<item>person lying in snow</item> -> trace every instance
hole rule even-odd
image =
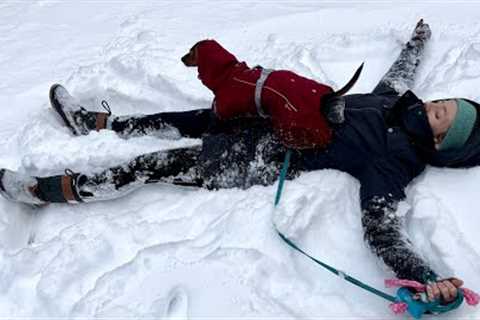
[[[302,172],[330,168],[346,172],[361,181],[360,196],[365,240],[374,252],[402,279],[416,280],[428,284],[428,298],[441,298],[446,302],[452,301],[463,283],[460,279],[440,277],[414,250],[403,230],[402,218],[396,215],[397,204],[405,198],[404,188],[425,169],[426,164],[448,167],[472,167],[480,163],[480,131],[477,116],[478,104],[467,99],[451,99],[423,102],[410,91],[425,45],[431,34],[430,27],[421,20],[395,62],[371,93],[347,95],[337,99],[336,106],[343,105],[342,115],[345,120],[331,122],[332,141],[326,147],[294,150],[288,179],[292,179]],[[85,135],[93,130],[108,129],[125,138],[153,134],[157,136],[202,138],[202,145],[143,154],[130,161],[94,174],[82,174],[66,170],[64,175],[41,177],[28,176],[6,169],[0,170],[0,191],[6,199],[35,205],[88,202],[115,199],[145,184],[160,183],[195,186],[210,189],[239,187],[247,188],[253,185],[271,185],[276,181],[286,149],[273,132],[271,121],[261,117],[239,118],[222,121],[211,108],[182,112],[169,112],[140,116],[114,116],[107,107],[107,113],[86,111],[61,85],[54,85],[50,92],[51,105],[57,110],[74,135]]]

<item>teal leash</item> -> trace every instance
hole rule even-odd
[[[301,249],[292,241],[281,232],[278,229],[274,222],[272,222],[277,233],[284,242],[292,248],[327,270],[358,287],[367,291],[395,304],[402,303],[406,305],[406,310],[416,319],[420,319],[422,315],[427,313],[432,314],[438,314],[451,311],[459,307],[464,302],[464,295],[463,290],[459,290],[456,300],[446,305],[441,304],[440,300],[436,300],[432,302],[424,302],[420,300],[414,300],[414,293],[405,287],[398,288],[396,296],[391,295],[372,287],[357,279],[313,257]],[[274,209],[279,204],[290,162],[292,150],[288,149],[286,153],[285,157],[279,177],[279,181],[274,204]]]
[[[313,257],[298,247],[297,245],[281,232],[278,229],[274,223],[274,227],[277,233],[283,241],[291,247],[319,265],[336,275],[353,284],[359,287],[385,299],[389,301],[394,303],[398,301],[396,297],[388,294],[372,287],[349,275],[344,272],[337,269]],[[284,161],[280,172],[279,179],[278,187],[276,193],[274,205],[275,207],[279,204],[284,186],[288,169],[290,162],[292,150],[288,149],[286,153]]]
[[[274,205],[275,207],[279,204],[284,185],[290,162],[291,156],[291,150],[287,149],[282,167],[280,173],[279,178],[279,182],[276,193]]]

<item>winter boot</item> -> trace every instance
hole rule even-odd
[[[9,200],[34,205],[42,205],[47,202],[41,200],[36,194],[37,188],[37,181],[34,177],[23,175],[7,169],[0,169],[0,194]]]
[[[74,135],[87,135],[90,131],[94,130],[98,131],[107,127],[107,120],[111,113],[110,107],[106,101],[102,101],[102,106],[106,109],[107,113],[97,112],[91,112],[82,107],[68,92],[64,87],[58,84],[54,84],[50,90],[49,96],[51,105],[59,115],[60,115],[66,126],[70,128]]]
[[[74,203],[83,202],[77,191],[77,182],[83,176],[67,170],[65,175],[54,176],[42,178],[25,175],[6,169],[0,169],[0,193],[6,198],[12,201],[24,203],[32,205],[42,205],[50,203]]]

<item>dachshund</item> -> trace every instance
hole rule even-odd
[[[343,121],[344,100],[340,98],[353,86],[360,74],[363,63],[357,70],[352,78],[342,89],[335,91],[329,86],[287,70],[268,70],[261,67],[250,68],[245,62],[241,62],[232,54],[214,40],[203,40],[196,43],[181,59],[185,67],[198,67],[198,77],[213,93],[215,98],[212,104],[213,110],[220,120],[239,117],[258,116],[270,119],[281,141],[288,147],[300,149],[326,145],[331,140],[331,130],[329,123],[339,123]]]

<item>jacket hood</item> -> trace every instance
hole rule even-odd
[[[210,90],[215,91],[228,76],[231,70],[238,62],[235,56],[222,47],[221,45],[214,40],[205,40],[197,43],[197,56],[198,76],[202,83],[210,89]]]

